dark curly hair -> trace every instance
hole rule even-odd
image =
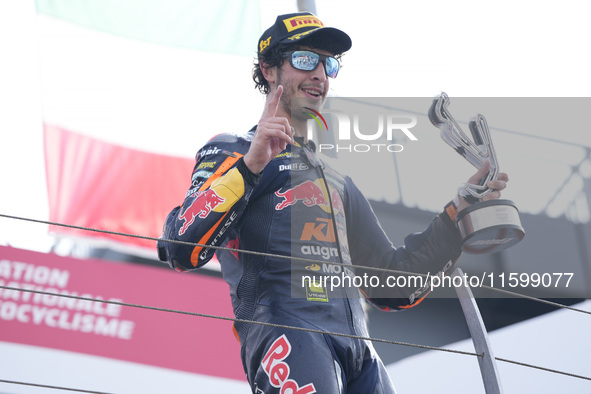
[[[268,81],[264,77],[261,67],[270,68],[277,67],[281,67],[284,61],[283,53],[293,50],[294,45],[286,44],[279,44],[267,50],[264,55],[259,55],[258,60],[254,64],[252,76],[253,80],[255,83],[255,88],[258,88],[261,93],[268,94],[270,89]]]
[[[270,48],[262,55],[258,55],[258,61],[254,62],[252,77],[255,84],[255,88],[258,88],[261,93],[268,94],[270,90],[269,82],[264,78],[261,67],[271,68],[276,67],[281,67],[285,59],[283,56],[284,53],[292,50],[296,50],[303,46],[310,47],[308,48],[325,50],[331,53],[339,60],[343,55],[331,49],[335,46],[328,40],[309,37],[311,39],[302,39],[296,44],[279,44]]]

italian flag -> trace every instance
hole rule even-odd
[[[8,132],[3,132],[3,164],[15,172],[3,175],[4,185],[25,182],[25,188],[1,198],[10,214],[72,225],[150,237],[159,237],[166,215],[175,206],[180,204],[189,185],[196,150],[214,135],[225,132],[242,133],[257,122],[263,96],[255,90],[250,75],[261,29],[259,1],[229,0],[210,1],[202,0],[38,0],[34,2],[24,2],[10,13],[2,15],[3,34],[14,37],[6,41],[22,47],[22,58],[14,58],[7,62],[13,70],[2,77],[20,98],[4,94],[6,112],[0,116],[0,125]],[[92,232],[50,225],[52,233],[80,237],[92,242],[109,239],[109,245],[126,245],[155,257],[155,241]],[[1,226],[13,235],[18,226],[33,226],[14,222]],[[9,24],[16,14],[23,22]],[[15,144],[20,147],[20,156],[15,156]],[[22,229],[23,237],[29,238],[30,231]],[[35,197],[25,204],[25,197]],[[15,81],[14,73],[22,77]]]
[[[263,98],[254,88],[250,74],[261,29],[260,2],[249,0],[30,0],[5,2],[0,5],[0,48],[3,52],[0,76],[0,180],[0,214],[149,237],[159,237],[168,211],[181,203],[190,184],[196,151],[214,135],[227,132],[242,133],[257,122]],[[140,392],[167,392],[153,386],[154,382],[172,387],[191,387],[199,391],[241,392],[248,390],[239,357],[239,345],[231,331],[229,322],[194,318],[188,323],[175,323],[176,315],[146,314],[145,318],[132,308],[124,309],[121,316],[134,324],[133,338],[120,339],[80,336],[51,326],[35,324],[25,302],[8,300],[23,310],[22,321],[2,319],[1,351],[15,368],[3,368],[6,379],[93,389],[95,368],[121,386],[128,381]],[[94,247],[105,245],[156,259],[155,241],[106,234],[1,217],[0,222],[0,263],[22,265],[67,271],[71,290],[85,295],[127,291],[117,298],[140,304],[159,305],[166,294],[172,298],[166,308],[232,316],[231,307],[224,280],[202,275],[179,275],[172,270],[91,260],[77,261],[48,252],[62,241]],[[21,360],[28,360],[27,376],[21,377]],[[4,271],[1,284],[11,283],[11,274]],[[121,281],[123,271],[129,272],[128,280]],[[70,371],[60,384],[61,371]],[[16,385],[4,389],[20,393]],[[44,363],[42,368],[33,367],[37,361]],[[197,288],[209,296],[200,298]],[[186,283],[186,292],[181,292],[181,283]]]

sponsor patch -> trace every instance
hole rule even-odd
[[[216,206],[224,202],[224,198],[219,196],[212,188],[208,190],[200,193],[198,191],[196,198],[191,203],[191,204],[179,213],[178,220],[184,220],[184,224],[179,230],[179,236],[184,234],[189,226],[194,223],[196,216],[205,219]]]
[[[312,277],[312,280],[306,282],[306,297],[308,301],[317,302],[328,302],[329,300],[327,290],[326,288],[322,286],[322,282],[318,283]]]
[[[272,37],[270,36],[265,40],[261,40],[259,46],[260,46],[259,51],[259,53],[263,51],[264,49],[270,45],[270,41]]]
[[[279,171],[289,171],[287,170],[294,171],[304,171],[309,169],[309,166],[304,163],[291,163],[289,164],[283,164],[279,165]]]
[[[317,218],[315,222],[308,222],[304,224],[304,227],[301,235],[300,240],[305,241],[309,241],[314,239],[323,242],[331,242],[331,243],[336,241],[334,231],[333,222],[331,219],[323,218]]]
[[[279,190],[275,192],[275,196],[282,198],[282,201],[276,205],[275,210],[281,210],[300,201],[307,207],[318,205],[328,207],[329,205],[323,190],[319,185],[312,181],[308,180],[290,189],[280,192]]]
[[[313,245],[305,245],[301,246],[301,253],[307,256],[321,256],[324,260],[328,260],[332,258],[337,258],[339,257],[338,253],[338,249],[336,247],[332,247]]]
[[[207,156],[217,154],[221,152],[221,149],[220,149],[216,147],[210,147],[206,149],[199,152],[198,154],[200,158]]]
[[[301,156],[297,153],[295,153],[287,151],[285,152],[283,152],[277,155],[275,158],[298,158]]]
[[[283,394],[308,394],[317,393],[313,383],[309,383],[301,387],[298,384],[295,380],[289,379],[290,367],[284,360],[291,354],[292,346],[284,333],[274,341],[262,360],[262,367],[269,379],[271,386],[282,389],[279,391]]]
[[[197,168],[197,170],[204,169],[210,169],[214,167],[217,163],[216,161],[211,161],[209,162],[202,162]]]
[[[324,27],[324,24],[318,18],[314,16],[310,16],[306,15],[307,16],[298,16],[289,18],[283,20],[288,32],[291,32],[298,29],[306,27]]]
[[[194,186],[197,186],[197,179],[200,178],[206,179],[210,177],[213,173],[210,171],[200,171],[202,170],[195,172],[192,177],[192,181]]]

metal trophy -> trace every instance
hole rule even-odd
[[[467,137],[448,111],[449,97],[444,93],[434,100],[429,112],[429,118],[434,125],[439,128],[442,139],[476,168],[480,169],[486,162],[490,160],[490,171],[477,185],[466,183],[460,188],[459,193],[468,202],[472,204],[457,214],[455,221],[463,238],[462,249],[466,252],[475,254],[494,253],[513,246],[524,238],[525,232],[521,224],[518,209],[512,201],[504,199],[499,199],[487,201],[479,201],[492,191],[485,185],[491,180],[496,180],[499,172],[497,160],[486,120],[480,113],[468,123],[472,135],[473,141]]]

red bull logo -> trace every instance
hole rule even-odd
[[[319,205],[327,207],[329,204],[325,198],[322,188],[312,181],[308,180],[284,192],[276,191],[275,194],[278,197],[283,198],[283,201],[277,204],[275,208],[277,210],[281,210],[287,207],[295,204],[300,200],[305,206],[310,207],[315,205]]]
[[[344,216],[345,214],[345,210],[344,205],[339,192],[337,191],[339,190],[334,189],[331,194],[331,198],[333,209],[335,215],[340,213],[340,214]]]
[[[197,196],[187,208],[179,214],[179,220],[184,220],[185,222],[179,231],[179,236],[183,235],[186,231],[188,227],[194,223],[196,217],[206,218],[213,209],[218,205],[224,202],[224,198],[219,196],[212,188],[204,192],[196,192]]]
[[[235,250],[239,249],[239,239],[237,236],[235,239],[231,240],[227,243],[226,247],[230,249],[237,249],[229,252],[235,257],[238,261],[239,259],[239,255],[237,251]]]

